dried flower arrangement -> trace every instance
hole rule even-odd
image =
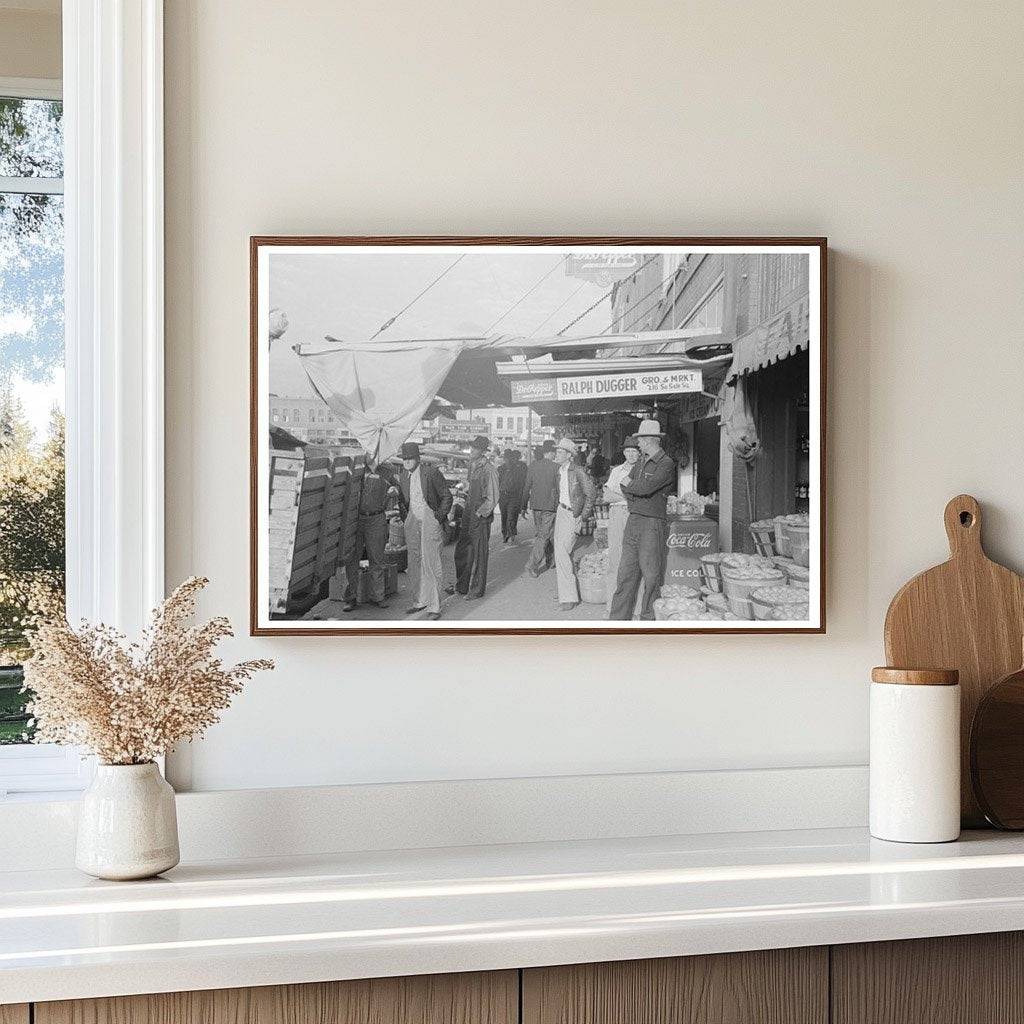
[[[128,644],[123,634],[107,626],[84,623],[75,631],[64,619],[37,624],[32,637],[33,656],[25,663],[25,688],[34,694],[28,709],[36,718],[35,741],[86,747],[111,766],[149,763],[181,741],[197,737],[216,722],[247,679],[257,671],[273,669],[272,660],[250,660],[226,669],[212,652],[219,641],[233,635],[229,621],[219,616],[201,626],[188,625],[195,611],[197,595],[210,581],[194,576],[180,585],[155,611],[139,643]]]

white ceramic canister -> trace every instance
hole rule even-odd
[[[935,843],[956,840],[960,833],[960,687],[956,670],[875,668],[872,672],[870,703],[870,834],[877,839],[909,843]]]
[[[93,782],[81,797],[75,865],[84,872],[102,879],[121,880],[148,878],[174,867],[179,862],[179,852],[174,789],[164,780],[155,762],[135,765],[97,765]]]

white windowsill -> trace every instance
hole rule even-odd
[[[82,791],[90,782],[94,771],[94,758],[82,755],[77,749],[48,744],[15,744],[0,746],[0,802],[16,800],[27,801],[40,801],[70,798],[71,794]]]

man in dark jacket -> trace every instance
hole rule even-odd
[[[385,549],[388,534],[386,514],[388,491],[395,483],[394,477],[386,465],[378,465],[367,456],[360,492],[358,518],[354,541],[345,558],[346,584],[344,612],[352,612],[359,604],[359,586],[360,564],[364,551],[368,562],[368,603],[384,608],[388,607],[385,595],[386,565]]]
[[[405,529],[408,558],[407,583],[412,602],[406,614],[427,610],[427,619],[439,620],[443,575],[441,552],[447,518],[452,505],[451,491],[441,472],[434,465],[421,462],[419,444],[407,442],[400,447],[403,466],[399,479],[402,508],[406,510]]]
[[[598,442],[591,440],[585,462],[586,469],[592,478],[596,486],[601,486],[607,478],[610,467],[607,459],[602,453]]]
[[[535,536],[531,553],[526,568],[530,575],[536,577],[549,568],[554,562],[553,535],[556,512],[558,506],[559,468],[554,462],[555,442],[549,439],[542,446],[542,457],[534,461],[528,468],[520,507],[532,509],[535,528]]]
[[[455,590],[470,601],[484,596],[487,579],[490,533],[498,498],[498,479],[496,471],[486,454],[491,442],[479,434],[470,443],[472,456],[468,471],[468,495],[454,554],[457,578]]]
[[[662,448],[663,432],[657,419],[642,420],[636,435],[641,454],[631,473],[619,486],[626,499],[629,513],[624,532],[616,586],[609,615],[612,620],[632,620],[641,581],[644,585],[640,620],[654,620],[653,602],[659,596],[665,573],[667,553],[667,497],[677,489],[677,465]]]
[[[498,469],[499,485],[499,499],[501,515],[503,540],[507,543],[517,541],[518,522],[522,509],[522,497],[527,475],[527,466],[522,462],[519,451],[509,449],[505,454],[505,460]]]

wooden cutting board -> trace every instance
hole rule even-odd
[[[985,820],[972,792],[969,753],[970,728],[979,701],[990,686],[1020,667],[1021,640],[1024,635],[1024,578],[987,558],[982,547],[982,513],[978,502],[969,495],[956,496],[946,505],[944,518],[951,559],[912,578],[894,597],[886,614],[884,636],[887,665],[902,668],[958,668],[962,693],[961,749],[961,814],[964,827],[985,826]]]
[[[979,702],[971,728],[970,763],[973,792],[987,821],[999,828],[1019,830],[1024,829],[1024,667],[991,686]]]

